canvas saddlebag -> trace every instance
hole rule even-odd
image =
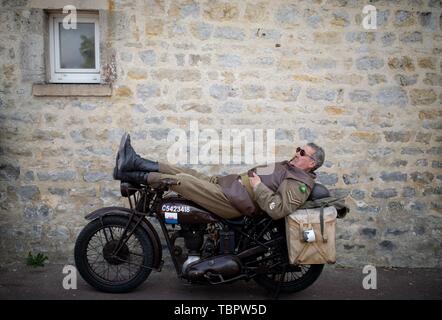
[[[306,264],[331,264],[336,262],[335,233],[337,214],[337,209],[333,206],[326,206],[326,207],[299,209],[286,217],[285,220],[288,252],[290,263],[295,265]]]

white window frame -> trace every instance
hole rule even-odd
[[[60,65],[59,30],[58,26],[61,21],[62,24],[65,15],[59,14],[51,14],[49,17],[49,51],[50,67],[51,69],[49,82],[56,83],[101,83],[100,69],[99,34],[99,24],[98,15],[90,14],[77,14],[77,23],[87,22],[88,23],[94,23],[95,29],[95,69],[83,69],[61,68]]]

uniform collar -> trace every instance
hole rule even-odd
[[[291,163],[291,160],[294,158],[292,158],[289,160],[283,161],[287,163],[289,167],[295,169],[297,171],[301,171],[306,174],[312,179],[316,179],[317,174],[313,172],[309,172],[301,169]]]

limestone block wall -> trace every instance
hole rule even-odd
[[[266,0],[229,1],[157,0],[71,1],[80,10],[98,10],[100,18],[100,44],[103,82],[112,88],[111,96],[36,96],[32,86],[47,82],[47,9],[58,9],[53,1],[1,0],[0,14],[0,247],[2,262],[21,261],[29,251],[46,253],[52,261],[72,261],[72,250],[76,236],[86,222],[83,217],[89,212],[103,206],[124,204],[119,195],[119,184],[111,178],[119,139],[124,131],[130,131],[136,151],[154,159],[165,159],[168,150],[167,135],[172,128],[189,129],[190,120],[198,121],[199,129],[276,129],[276,161],[291,157],[296,147],[311,140],[325,147],[327,161],[318,171],[318,179],[340,196],[346,196],[352,212],[338,223],[337,241],[338,263],[351,266],[370,264],[383,266],[433,267],[442,265],[442,207],[441,203],[442,159],[442,73],[442,1],[430,0],[363,1],[353,0],[312,0],[300,1]],[[377,8],[377,30],[364,30],[362,9],[368,3]],[[247,165],[193,165],[209,174],[243,171]]]

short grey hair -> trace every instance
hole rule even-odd
[[[306,144],[311,148],[316,152],[311,156],[315,161],[315,167],[310,171],[314,171],[320,167],[321,167],[324,162],[325,158],[325,153],[322,147],[319,146],[312,142]]]

